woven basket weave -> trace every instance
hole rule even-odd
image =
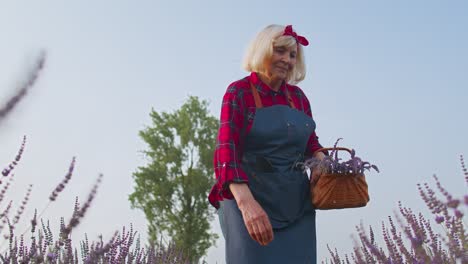
[[[347,173],[345,174],[329,173],[328,174],[324,174],[314,183],[311,181],[310,187],[311,191],[311,200],[315,208],[321,210],[338,209],[364,207],[369,201],[368,186],[366,182],[364,174],[359,174]],[[318,151],[331,150],[344,150],[350,153],[352,152],[346,148],[323,148]]]

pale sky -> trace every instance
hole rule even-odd
[[[49,206],[43,216],[58,228],[60,216],[70,217],[76,195],[83,201],[99,173],[104,173],[104,178],[95,201],[81,224],[73,233],[73,240],[83,239],[85,231],[92,240],[102,233],[108,239],[115,230],[133,223],[136,230],[146,238],[145,218],[142,212],[131,209],[127,197],[133,190],[132,173],[145,162],[140,152],[146,148],[137,132],[149,125],[149,110],[170,111],[178,108],[191,94],[210,101],[210,112],[218,118],[222,97],[228,84],[247,75],[240,66],[246,46],[256,33],[269,24],[292,24],[299,34],[308,37],[310,44],[306,49],[307,79],[299,84],[311,102],[320,142],[325,146],[331,146],[339,136],[344,138],[341,145],[356,149],[357,155],[379,166],[381,173],[367,173],[371,200],[366,208],[317,212],[318,260],[328,257],[327,244],[349,254],[353,244],[351,237],[360,221],[380,231],[381,222],[397,208],[398,200],[427,214],[426,209],[418,196],[416,184],[420,182],[432,182],[432,175],[436,173],[446,188],[457,194],[467,193],[459,163],[459,154],[468,154],[468,125],[466,121],[468,110],[468,48],[468,1],[363,1],[192,1],[2,1],[0,5],[0,73],[0,105],[12,93],[34,55],[43,48],[49,53],[47,65],[36,86],[10,117],[0,125],[0,162],[6,166],[15,156],[23,135],[27,135],[28,141],[23,158],[17,168],[9,197],[19,204],[29,183],[34,184],[31,200],[22,221],[27,222],[34,208],[43,209],[51,191],[64,176],[73,156],[77,157],[76,170],[70,183],[57,201]],[[207,263],[224,263],[224,243],[221,237],[207,255]],[[216,220],[212,229],[221,234]]]

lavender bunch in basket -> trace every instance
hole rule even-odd
[[[305,172],[309,169],[312,171],[317,168],[327,171],[328,173],[339,174],[355,174],[353,175],[363,174],[365,170],[369,170],[373,169],[378,172],[379,172],[378,166],[371,164],[367,161],[363,161],[360,157],[356,156],[356,153],[354,149],[339,148],[337,145],[342,138],[339,138],[335,143],[331,150],[330,155],[326,156],[321,160],[314,157],[307,159],[302,165]],[[342,161],[342,159],[338,157],[338,150],[344,150],[349,151],[350,159],[346,161]]]

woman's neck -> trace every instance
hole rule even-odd
[[[272,89],[272,90],[277,91],[279,90],[283,81],[284,80],[279,79],[275,79],[271,78],[268,76],[264,74],[259,73],[259,78]]]

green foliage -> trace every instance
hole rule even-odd
[[[185,254],[189,256],[192,261],[198,261],[207,251],[210,246],[215,242],[217,235],[210,232],[210,221],[214,217],[206,200],[209,189],[213,183],[213,173],[212,162],[216,132],[218,125],[217,119],[209,115],[206,101],[201,101],[196,97],[191,96],[179,109],[171,113],[164,112],[160,113],[153,110],[150,114],[152,121],[151,125],[138,133],[148,146],[148,150],[143,151],[149,162],[144,166],[139,167],[133,176],[136,184],[133,192],[129,197],[133,207],[142,209],[148,221],[148,230],[150,238],[150,243],[156,243],[162,234],[167,234],[177,247],[186,249]]]

